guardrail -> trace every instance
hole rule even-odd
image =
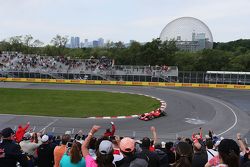
[[[96,80],[80,80],[54,79],[50,79],[30,78],[6,78],[2,77],[1,76],[0,81],[5,82],[25,82],[44,83],[54,83],[73,84],[80,84],[107,85],[118,85],[137,86],[150,86],[169,87],[184,87],[203,88],[211,88],[238,89],[245,89],[250,90],[250,85],[244,85],[224,84],[211,84],[203,83],[205,84],[193,83],[179,83],[159,82],[149,82],[129,81],[116,81]]]

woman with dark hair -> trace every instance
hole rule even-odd
[[[67,154],[68,151],[65,153],[60,162],[60,167],[84,167],[86,166],[85,161],[81,154],[81,144],[76,142],[73,142],[71,149],[68,145],[69,153]]]
[[[222,163],[217,166],[220,167],[225,166],[228,167],[239,167],[240,165],[240,150],[238,145],[234,140],[230,139],[223,139],[220,143],[218,147],[219,157]]]
[[[190,167],[192,166],[193,150],[191,145],[185,142],[179,142],[176,147],[175,152],[176,155],[175,160],[175,164],[174,162],[173,167]]]
[[[112,142],[111,142],[107,140],[104,140],[100,143],[98,151],[96,153],[96,157],[97,155],[96,161],[98,165],[98,167],[115,167],[115,165],[113,163],[114,158],[113,153],[113,151]]]
[[[97,148],[96,155],[96,160],[93,159],[90,155],[88,148],[90,141],[93,136],[93,134],[97,132],[100,128],[100,126],[98,126],[94,125],[90,131],[88,135],[88,136],[83,143],[82,148],[82,154],[86,161],[86,167],[115,167],[115,165],[113,163],[114,156],[113,155],[113,149],[112,142],[111,142],[108,140],[103,140]]]

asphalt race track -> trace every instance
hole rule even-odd
[[[146,136],[151,136],[150,130],[150,126],[156,126],[158,136],[161,140],[174,139],[178,136],[186,136],[190,137],[193,132],[198,132],[200,126],[203,128],[206,133],[210,128],[218,135],[225,137],[236,138],[236,133],[241,132],[250,142],[250,90],[209,89],[207,88],[177,88],[155,87],[127,86],[92,85],[72,84],[55,84],[33,83],[22,83],[0,82],[0,88],[50,89],[79,90],[104,91],[116,91],[138,93],[150,95],[160,98],[167,102],[167,116],[155,119],[147,122],[141,121],[136,118],[120,119],[97,119],[75,118],[50,117],[30,116],[0,115],[0,129],[10,126],[15,129],[18,124],[24,124],[29,121],[32,128],[35,128],[35,131],[40,131],[46,128],[46,132],[54,132],[55,134],[59,134],[69,130],[75,133],[81,129],[87,133],[93,124],[100,125],[102,128],[99,133],[100,136],[110,125],[110,121],[114,121],[117,127],[117,134],[121,136],[133,136],[136,138],[140,138]],[[138,114],[140,114],[140,110],[138,107]]]

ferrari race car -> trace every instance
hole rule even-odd
[[[160,116],[165,116],[166,115],[165,111],[164,111],[160,109],[157,109],[148,113],[145,113],[139,116],[139,119],[142,120],[146,121],[151,120],[155,118],[162,117]]]

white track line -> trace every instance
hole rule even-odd
[[[51,122],[39,131],[39,132],[43,132],[42,131],[47,129],[45,128],[47,128],[53,124],[60,119],[55,119],[55,120]]]
[[[213,101],[221,104],[228,108],[233,114],[235,119],[233,125],[224,131],[216,135],[219,136],[220,136],[226,133],[232,129],[233,128],[234,128],[238,121],[237,115],[236,114],[234,110],[229,106],[221,101],[222,100],[216,99],[218,100],[209,97],[205,95],[198,94],[191,92],[187,92],[176,90],[173,91],[176,92],[187,94],[191,94],[195,96],[206,98]]]
[[[234,124],[226,130],[216,135],[219,136],[220,136],[231,130],[233,128],[234,128],[238,121],[238,120],[237,116],[235,112],[231,107],[224,103],[219,100],[217,101],[214,99],[207,97],[209,99],[216,102],[221,104],[225,106],[230,109],[230,110],[233,114],[235,119]]]

